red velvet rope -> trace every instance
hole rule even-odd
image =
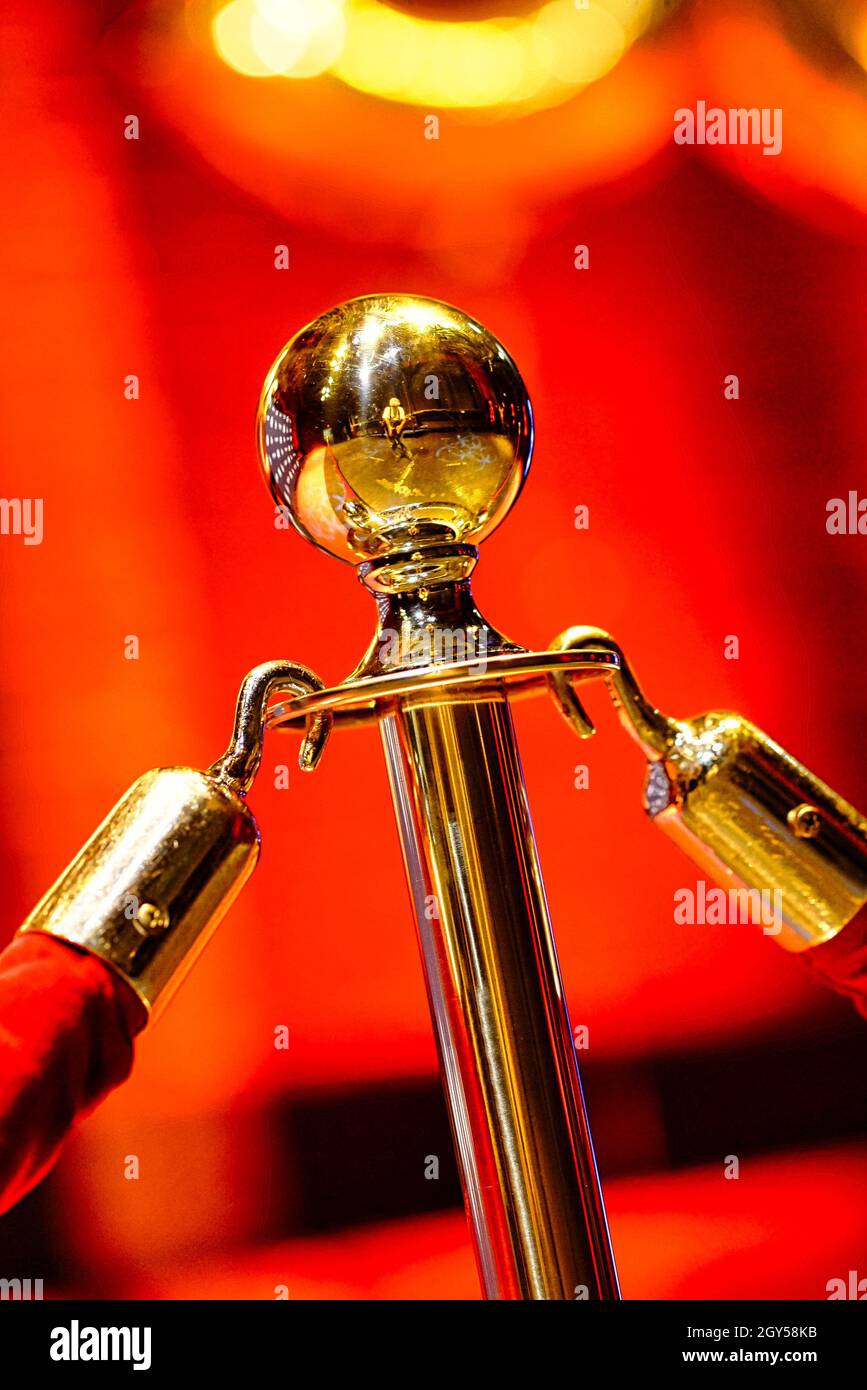
[[[0,955],[0,1212],[5,1211],[22,1197],[51,1167],[70,1128],[129,1075],[133,1060],[133,1038],[145,1025],[147,1012],[128,986],[97,958],[50,937],[34,934],[16,938]]]
[[[867,1018],[867,905],[833,939],[805,952],[803,958],[814,975],[837,992],[850,998],[860,1013]]]

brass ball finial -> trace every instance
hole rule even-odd
[[[534,442],[531,404],[517,367],[497,339],[469,316],[445,303],[410,295],[386,294],[360,297],[331,309],[295,335],[280,353],[267,376],[257,416],[260,461],[273,496],[303,535],[331,554],[355,564],[451,542],[473,545],[488,536],[510,511],[528,471]]]

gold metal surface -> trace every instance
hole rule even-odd
[[[245,679],[239,692],[232,738],[226,752],[207,773],[189,768],[160,769],[147,773],[133,785],[23,924],[21,931],[51,934],[99,956],[129,983],[150,1012],[158,1002],[162,1007],[194,961],[256,864],[259,842],[257,824],[241,796],[250,788],[260,763],[268,699],[277,692],[305,696],[322,689],[322,681],[304,665],[274,660],[256,667]],[[298,765],[310,771],[320,759],[331,725],[330,713],[307,714]]]
[[[308,697],[324,690],[322,681],[308,668],[297,663],[285,661],[271,661],[254,668],[244,679],[238,696],[232,737],[227,751],[210,769],[210,774],[243,796],[249,790],[255,778],[261,759],[268,700],[275,694],[291,693],[298,698]],[[302,771],[312,771],[319,762],[332,725],[332,715],[325,709],[306,714],[303,721],[307,728],[299,753],[299,766]]]
[[[574,678],[615,667],[617,659],[605,648],[573,654],[529,653],[490,624],[475,606],[470,584],[479,542],[505,517],[525,478],[532,452],[532,410],[519,373],[504,349],[485,328],[450,306],[403,295],[359,299],[330,311],[295,337],[280,354],[264,386],[259,415],[260,454],[273,494],[300,532],[331,553],[356,564],[358,577],[375,598],[379,621],[367,651],[346,683],[268,710],[270,726],[327,712],[337,720],[380,719],[442,1071],[484,1291],[489,1297],[541,1299],[618,1298],[617,1280],[507,697],[568,669]]]
[[[505,700],[468,705],[455,700],[403,709],[383,719],[382,733],[403,845],[447,1098],[484,1292],[490,1298],[535,1299],[618,1298],[618,1286],[566,1008],[509,707]]]
[[[580,653],[531,652],[517,649],[466,662],[399,668],[388,674],[361,678],[350,678],[338,686],[269,706],[266,717],[267,728],[294,728],[310,720],[313,715],[332,711],[336,722],[347,722],[350,715],[354,724],[376,722],[398,696],[404,702],[416,696],[427,702],[436,694],[449,695],[460,689],[467,699],[498,697],[508,689],[509,698],[546,688],[551,674],[568,671],[571,681],[598,678],[615,667],[616,657],[605,651],[584,650]],[[439,629],[432,628],[429,647],[435,651]]]
[[[867,902],[867,822],[861,814],[753,724],[734,712],[718,711],[682,721],[665,716],[646,699],[622,651],[609,635],[596,628],[571,628],[551,644],[558,651],[610,650],[620,661],[605,677],[624,726],[650,759],[645,782],[645,806],[651,819],[722,887],[764,893],[774,918],[762,928],[788,950],[800,952],[834,937]],[[583,736],[593,729],[566,675],[555,674],[551,679],[558,705]]]
[[[477,542],[493,530],[517,496],[529,465],[533,433],[530,403],[515,364],[494,337],[475,320],[446,304],[416,296],[385,294],[357,298],[334,308],[297,333],[277,357],[266,380],[258,413],[259,456],[273,495],[303,535],[333,555],[357,564],[407,544],[418,550],[440,542]]]
[[[99,956],[129,983],[149,1011],[166,1000],[196,958],[255,865],[259,844],[257,825],[249,809],[233,790],[208,774],[191,768],[178,767],[149,771],[132,786],[23,924],[21,931],[48,933]]]

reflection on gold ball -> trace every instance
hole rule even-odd
[[[259,406],[258,439],[261,463],[273,495],[305,536],[333,555],[354,563],[442,542],[478,543],[500,523],[516,498],[529,467],[534,437],[530,401],[516,366],[496,338],[461,311],[432,299],[393,294],[360,297],[333,308],[295,335],[278,356],[267,377]]]

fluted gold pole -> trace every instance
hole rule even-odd
[[[500,343],[479,324],[449,305],[407,296],[377,295],[339,306],[303,329],[278,356],[265,383],[259,413],[260,458],[275,501],[301,533],[324,550],[357,566],[360,579],[376,597],[380,622],[370,647],[348,681],[295,708],[357,718],[367,712],[380,722],[418,930],[443,1079],[484,1292],[493,1299],[617,1299],[617,1280],[506,690],[507,684],[541,678],[563,657],[528,653],[490,626],[476,607],[469,587],[477,546],[508,513],[526,476],[532,448],[532,411],[520,374]],[[577,665],[610,658],[602,652]]]
[[[383,720],[382,730],[450,1114],[483,1287],[489,1298],[552,1299],[617,1298],[617,1281],[509,705],[502,701],[437,704],[403,708]]]

